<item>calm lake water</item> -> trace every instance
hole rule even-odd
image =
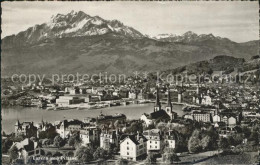
[[[89,110],[78,110],[74,109],[70,110],[50,111],[42,109],[40,109],[36,107],[2,107],[2,131],[4,131],[8,133],[14,132],[14,125],[18,118],[20,122],[28,121],[32,121],[38,123],[43,119],[45,121],[52,122],[61,120],[66,119],[77,119],[82,120],[87,117],[96,117],[100,114],[101,110],[103,114],[112,115],[116,113],[122,113],[126,115],[128,119],[139,119],[143,113],[149,113],[153,112],[153,110],[154,104],[150,103],[152,104],[132,104],[125,106],[110,107],[106,108]],[[183,115],[182,106],[180,105],[173,105],[173,110],[178,113],[179,117]],[[164,105],[161,106],[164,108]]]

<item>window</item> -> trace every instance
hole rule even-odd
[[[129,152],[127,152],[127,155],[129,155]]]
[[[152,141],[149,142],[152,143]]]
[[[129,144],[129,142],[126,143]]]
[[[129,147],[127,147],[127,150],[129,150]]]
[[[157,142],[154,143],[157,144]]]
[[[154,147],[157,148],[157,146]]]

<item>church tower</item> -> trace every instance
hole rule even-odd
[[[17,119],[16,123],[15,124],[15,133],[16,137],[19,132],[20,125],[21,125],[19,120]]]
[[[157,89],[156,96],[156,100],[154,108],[154,112],[159,111],[161,110],[161,106],[159,98],[159,89],[158,87],[157,87],[156,91]]]
[[[165,108],[166,113],[168,114],[171,120],[178,118],[177,117],[177,113],[173,112],[172,109],[173,107],[172,106],[170,94],[170,90],[168,87],[168,89],[167,104]]]
[[[167,106],[165,108],[167,109],[165,109],[167,113],[171,113],[172,111],[172,106],[170,94],[170,90],[168,87],[168,91],[167,102]]]

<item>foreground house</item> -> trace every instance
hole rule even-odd
[[[120,135],[118,131],[116,130],[108,130],[101,132],[100,137],[100,146],[101,148],[106,149],[108,150],[111,145],[119,146],[117,145],[119,145]]]
[[[135,135],[123,135],[121,139],[122,139],[120,143],[120,155],[122,158],[135,161],[142,158],[142,157],[146,155],[147,141],[145,137],[139,133]]]
[[[80,136],[80,137],[82,140],[82,145],[84,145],[84,146],[91,143],[96,142],[100,141],[99,140],[99,136],[100,132],[99,129],[98,129],[94,127],[94,128],[81,129],[79,132]]]
[[[27,164],[29,157],[34,155],[36,154],[34,150],[38,147],[38,143],[33,141],[28,138],[27,138],[20,142],[17,142],[13,143],[12,147],[11,148],[15,146],[17,147],[18,151],[18,158],[23,160],[25,164]],[[41,152],[40,150],[37,152]],[[42,153],[37,153],[40,154]]]
[[[178,135],[176,131],[172,130],[171,130],[167,132],[166,132],[164,136],[164,140],[168,147],[169,148],[174,149],[176,147],[176,143],[178,139],[177,140],[178,136]]]
[[[160,151],[161,147],[161,143],[162,137],[161,131],[158,129],[153,129],[145,131],[144,132],[143,134],[148,141],[147,142],[147,152],[154,151]]]

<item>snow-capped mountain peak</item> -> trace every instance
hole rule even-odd
[[[48,38],[76,37],[81,36],[81,37],[86,36],[102,35],[108,33],[115,33],[118,35],[122,35],[126,37],[139,38],[144,37],[141,33],[134,29],[130,27],[126,26],[118,20],[111,20],[113,21],[106,20],[98,16],[91,16],[87,14],[82,11],[76,11],[78,12],[72,10],[69,14],[58,14],[51,17],[50,21],[47,22],[40,25],[36,25],[33,27],[29,28],[25,31],[21,32],[18,34],[25,43],[32,43]]]

